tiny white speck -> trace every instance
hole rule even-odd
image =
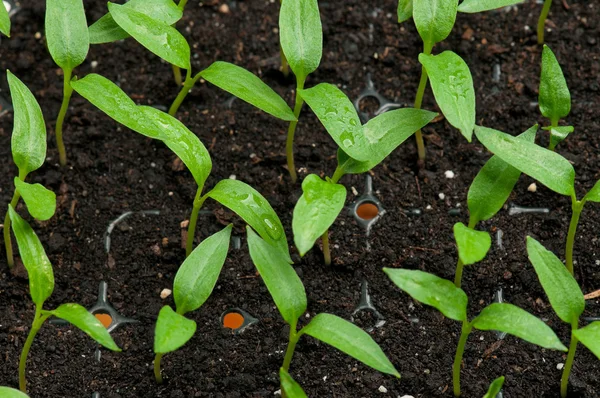
[[[98,66],[98,61],[92,61],[91,64],[91,68],[94,69]]]
[[[446,178],[451,179],[455,177],[455,175],[453,171],[451,170],[447,170],[446,172],[445,170],[445,174],[444,172]]]
[[[282,394],[281,390],[278,390],[274,392],[274,395],[281,395]]]
[[[386,389],[383,385],[379,387],[378,390],[378,391],[382,393],[386,393],[388,392],[387,387]]]
[[[171,295],[172,294],[172,290],[166,288],[162,290],[160,294],[161,299],[165,299]]]
[[[529,185],[527,189],[530,192],[535,192],[537,191],[537,187],[536,183],[533,183]]]
[[[229,179],[234,180],[238,179],[236,178],[238,177],[234,174],[233,174],[229,176]]]
[[[445,194],[443,193],[439,193],[439,199],[444,200],[445,198]]]
[[[432,208],[432,206],[431,205],[427,205],[426,208],[426,210],[431,210]]]
[[[556,367],[557,367],[558,370],[562,370],[564,366],[564,363],[558,363]]]
[[[326,380],[328,376],[324,376],[323,379],[323,381],[327,381]]]

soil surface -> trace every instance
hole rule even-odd
[[[161,290],[172,287],[174,275],[184,259],[181,222],[188,218],[195,190],[194,181],[165,146],[121,127],[75,94],[64,126],[70,165],[61,170],[54,140],[54,123],[62,96],[62,75],[46,50],[43,34],[44,0],[23,1],[23,8],[13,19],[12,37],[0,44],[0,66],[18,75],[38,97],[48,123],[48,162],[29,177],[58,193],[57,215],[48,222],[34,224],[55,268],[56,287],[47,309],[69,301],[91,307],[96,301],[99,281],[108,281],[110,301],[121,314],[140,321],[112,332],[123,353],[102,352],[100,363],[94,359],[95,343],[74,328],[47,324],[35,340],[26,367],[31,397],[89,397],[96,391],[103,397],[267,397],[275,395],[289,332],[250,261],[242,222],[214,202],[207,202],[197,232],[202,239],[234,219],[242,249],[231,250],[214,293],[203,307],[189,316],[198,322],[198,332],[186,346],[162,359],[166,384],[157,387],[152,374],[154,323],[162,305],[173,305],[172,296],[161,300]],[[346,211],[331,229],[334,266],[324,267],[318,246],[302,259],[292,250],[295,266],[306,287],[309,303],[305,321],[324,311],[349,319],[359,302],[361,281],[367,280],[373,303],[387,321],[371,334],[403,375],[400,381],[381,374],[308,337],[300,341],[290,371],[311,397],[387,396],[452,397],[451,366],[461,326],[397,290],[381,271],[382,266],[421,269],[452,280],[457,256],[451,229],[455,222],[467,222],[466,195],[471,181],[490,155],[477,142],[469,143],[442,119],[425,129],[429,157],[424,171],[417,171],[414,141],[409,140],[372,172],[375,192],[387,211],[368,236]],[[541,6],[530,0],[512,9],[473,15],[459,14],[453,33],[433,51],[452,49],[469,63],[476,86],[479,124],[516,134],[543,120],[536,105],[541,49],[535,42],[535,27]],[[420,73],[417,57],[422,47],[413,23],[396,24],[396,1],[320,1],[324,34],[323,61],[306,85],[331,81],[355,99],[365,86],[368,72],[383,95],[409,107],[413,101]],[[535,194],[526,190],[533,180],[523,176],[503,211],[479,227],[493,233],[495,245],[484,262],[465,270],[464,287],[470,299],[469,314],[474,317],[502,287],[505,299],[542,318],[567,342],[570,329],[555,316],[526,256],[525,237],[530,234],[563,258],[571,202],[538,184]],[[284,158],[286,125],[238,100],[227,106],[228,94],[202,83],[190,95],[177,115],[209,148],[214,164],[207,188],[233,175],[257,188],[276,209],[292,242],[291,219],[293,207],[301,193],[300,185],[290,185]],[[567,121],[576,131],[557,148],[575,167],[580,198],[600,177],[600,120],[596,117],[600,100],[600,6],[594,2],[568,0],[568,10],[558,1],[552,6],[546,38],[564,68],[574,103]],[[284,79],[278,70],[278,1],[266,0],[240,1],[191,1],[177,26],[192,45],[193,65],[196,72],[217,60],[232,61],[256,73],[291,103],[294,81]],[[464,355],[462,386],[465,397],[482,397],[493,378],[506,375],[505,397],[557,397],[564,353],[545,350],[509,336],[499,341],[493,332],[473,332]],[[115,81],[140,104],[168,106],[177,93],[170,67],[131,39],[107,45],[93,46],[86,62],[75,71],[80,77],[94,71]],[[34,312],[23,271],[10,273],[3,254],[0,258],[0,385],[16,386],[18,361]],[[302,178],[309,173],[331,175],[335,166],[335,144],[306,107],[296,134],[296,162]],[[583,212],[575,246],[576,275],[585,294],[600,289],[599,207],[591,202]],[[570,397],[600,397],[600,361],[580,345],[571,378]],[[0,117],[0,203],[9,203],[16,168],[10,157],[11,112]],[[220,314],[236,306],[260,320],[238,336],[220,326]],[[132,215],[113,230],[110,254],[106,253],[104,239],[108,224],[126,211],[160,210],[160,215]],[[349,207],[364,188],[364,176],[345,176]],[[90,23],[106,12],[105,0],[85,0]],[[548,213],[508,214],[508,205],[550,209]],[[600,300],[589,300],[585,316],[600,316]],[[360,315],[356,322],[368,329],[374,320]],[[423,107],[436,110],[429,88]],[[548,138],[540,131],[537,142],[545,146]],[[9,97],[3,77],[1,95]],[[502,245],[495,241],[499,230],[503,232]],[[446,178],[445,171],[452,170],[455,178]],[[421,209],[421,215],[410,215],[412,209]]]

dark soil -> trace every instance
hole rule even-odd
[[[73,97],[65,131],[70,167],[60,169],[52,130],[62,95],[62,76],[36,32],[43,32],[44,0],[33,0],[13,18],[13,38],[1,40],[0,67],[9,68],[31,88],[40,102],[49,127],[48,162],[30,178],[58,192],[58,213],[51,221],[34,225],[55,267],[56,289],[47,305],[48,309],[68,301],[93,306],[100,280],[108,281],[110,302],[124,315],[140,321],[112,333],[124,353],[102,352],[101,362],[94,361],[95,344],[82,333],[69,327],[46,325],[36,339],[27,364],[31,397],[88,397],[99,391],[102,397],[268,397],[278,390],[278,374],[289,333],[251,262],[244,242],[241,249],[231,251],[212,297],[190,317],[198,321],[198,331],[190,343],[162,360],[167,383],[157,387],[152,375],[154,321],[161,307],[174,301],[160,298],[161,290],[172,287],[173,277],[184,258],[181,223],[188,217],[195,189],[194,181],[165,146],[120,127],[80,97]],[[416,171],[415,146],[411,139],[372,172],[376,192],[387,211],[369,237],[346,211],[332,229],[334,267],[323,267],[318,246],[303,259],[293,254],[309,298],[306,320],[323,311],[349,319],[360,298],[361,281],[368,280],[373,303],[388,321],[371,333],[403,375],[401,381],[385,376],[310,338],[301,339],[290,371],[311,397],[451,396],[451,367],[461,325],[417,303],[393,286],[380,269],[385,266],[425,270],[452,279],[457,256],[452,235],[453,223],[467,220],[466,197],[470,182],[490,155],[477,143],[470,144],[443,120],[426,128],[429,158],[424,172]],[[473,15],[460,14],[454,32],[434,50],[454,49],[471,65],[478,101],[478,123],[516,134],[542,120],[536,105],[541,48],[535,44],[535,26],[541,6],[529,1],[513,10]],[[367,72],[385,97],[411,106],[421,70],[416,58],[422,47],[412,21],[399,26],[395,20],[395,0],[320,2],[325,39],[322,65],[307,83],[335,82],[354,99],[365,86]],[[291,238],[291,211],[301,192],[299,185],[290,186],[284,159],[285,124],[238,101],[227,109],[228,94],[205,84],[193,90],[178,114],[209,148],[214,164],[208,187],[233,174],[256,188],[272,202]],[[503,287],[505,299],[546,320],[565,342],[570,328],[555,316],[525,254],[525,237],[530,234],[562,257],[570,213],[570,202],[539,185],[536,193],[526,191],[532,180],[523,176],[508,203],[550,209],[550,213],[509,216],[506,209],[480,227],[491,232],[504,231],[503,248],[495,246],[485,261],[465,271],[464,288],[470,298],[471,317],[492,301],[497,288]],[[551,10],[547,40],[563,66],[573,96],[573,109],[567,121],[577,129],[558,149],[577,169],[577,191],[581,197],[600,177],[600,122],[597,115],[600,92],[599,8],[595,2],[569,0],[568,10],[557,0]],[[230,13],[219,13],[219,0],[191,1],[178,27],[191,43],[196,71],[216,60],[232,61],[257,73],[289,101],[294,84],[282,78],[278,69],[277,0],[230,2]],[[564,354],[539,348],[512,337],[497,342],[494,332],[473,332],[465,354],[462,381],[465,397],[481,397],[492,379],[505,374],[505,397],[557,397]],[[168,105],[177,94],[170,68],[131,39],[109,45],[94,46],[77,74],[99,73],[118,83],[141,104]],[[16,386],[18,358],[34,315],[26,278],[8,272],[3,254],[0,258],[0,385]],[[315,117],[305,110],[297,134],[296,161],[302,177],[309,173],[330,175],[335,167],[335,146]],[[597,237],[600,213],[594,203],[585,208],[575,245],[577,277],[585,294],[600,288],[600,242]],[[571,397],[600,397],[600,361],[580,345],[571,380]],[[9,203],[16,169],[10,155],[11,113],[0,118],[0,203]],[[238,306],[260,320],[239,336],[219,326],[221,312]],[[198,226],[202,239],[220,228],[231,215],[211,201]],[[160,210],[160,216],[134,215],[114,229],[110,257],[104,250],[104,234],[109,222],[126,211]],[[364,176],[347,176],[348,206],[363,189]],[[88,19],[93,22],[106,11],[106,1],[87,0]],[[592,299],[585,314],[600,316],[600,302]],[[502,69],[498,82],[492,80],[495,63]],[[428,91],[424,106],[434,109],[432,94]],[[236,219],[236,233],[245,240],[242,223]],[[422,209],[420,217],[404,214],[409,209]],[[444,171],[453,170],[456,178],[446,179]],[[359,321],[365,327],[373,320],[366,316]],[[538,142],[548,142],[541,132]]]

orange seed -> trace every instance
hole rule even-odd
[[[223,326],[234,330],[240,328],[244,323],[244,317],[240,314],[236,312],[231,312],[227,314],[226,314],[223,319]]]

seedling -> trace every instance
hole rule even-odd
[[[539,107],[543,116],[550,119],[551,125],[542,129],[550,131],[549,144],[548,149],[552,150],[575,129],[571,126],[558,126],[559,119],[565,118],[569,114],[571,107],[571,98],[569,90],[561,68],[554,54],[548,46],[544,45],[542,57],[542,66],[539,93]]]
[[[573,249],[576,231],[581,213],[586,202],[600,202],[600,182],[596,183],[592,189],[579,201],[574,186],[575,173],[574,168],[568,160],[556,153],[532,143],[489,128],[476,126],[475,131],[478,139],[486,148],[508,164],[535,179],[553,191],[563,195],[571,197],[572,205],[572,215],[567,237],[565,253],[567,270],[573,275]]]
[[[301,387],[291,376],[284,368],[280,368],[280,380],[282,396],[289,398],[307,398],[306,394]]]
[[[346,198],[346,188],[337,182],[346,174],[359,174],[367,172],[376,166],[417,130],[430,122],[437,114],[427,111],[409,108],[399,109],[381,114],[362,125],[358,114],[352,103],[345,94],[334,85],[323,83],[309,89],[303,90],[299,93],[319,119],[338,146],[338,165],[332,177],[324,180],[314,174],[308,175],[302,183],[303,194],[295,206],[292,224],[295,245],[302,256],[311,249],[318,238],[322,236],[324,260],[328,266],[331,262],[328,231],[343,208]]]
[[[400,375],[374,340],[363,330],[351,323],[337,316],[325,313],[318,314],[303,328],[297,330],[299,318],[303,315],[307,307],[307,298],[303,284],[293,268],[281,254],[279,249],[256,234],[251,228],[247,226],[248,244],[251,257],[278,309],[284,320],[290,327],[289,343],[285,355],[281,375],[282,392],[290,393],[289,397],[302,397],[301,388],[287,376],[297,343],[303,335],[308,335],[334,347],[363,363],[381,372],[399,377]]]
[[[470,143],[475,121],[475,98],[471,75],[467,65],[458,55],[449,51],[444,52],[437,57],[432,57],[431,54],[434,46],[448,37],[455,23],[457,12],[474,13],[486,11],[518,3],[523,0],[465,0],[459,6],[457,0],[399,0],[398,7],[398,22],[401,23],[413,17],[417,30],[423,41],[423,53],[419,55],[419,60],[422,64],[421,76],[413,108],[420,109],[428,80],[428,75],[431,81],[436,101],[450,124],[459,129]],[[421,164],[425,161],[426,153],[421,131],[415,133],[419,160]]]
[[[227,207],[243,219],[265,239],[280,248],[284,256],[291,262],[287,240],[281,222],[266,199],[252,187],[240,181],[228,179],[219,181],[215,187],[206,194],[202,195],[205,183],[212,169],[212,162],[208,151],[196,135],[175,118],[153,107],[136,105],[121,89],[109,80],[97,74],[90,74],[84,78],[72,83],[74,89],[81,95],[113,119],[134,131],[148,137],[162,141],[177,155],[188,168],[193,176],[198,187],[194,201],[188,231],[186,250],[187,256],[192,252],[198,214],[206,199],[211,198]]]
[[[512,191],[521,174],[519,170],[511,166],[495,155],[486,162],[473,181],[468,192],[467,201],[470,215],[468,226],[458,222],[454,226],[454,231],[459,257],[455,277],[455,285],[460,288],[462,283],[462,277],[464,266],[473,264],[484,259],[491,246],[491,238],[488,232],[475,230],[477,224],[481,221],[489,220],[502,208]],[[520,139],[533,143],[539,126],[535,125],[520,135]]]
[[[449,281],[419,270],[412,270],[384,268],[385,272],[395,285],[407,293],[415,300],[438,309],[447,318],[462,322],[462,328],[453,366],[453,387],[455,397],[461,396],[460,373],[463,354],[468,337],[473,329],[488,331],[498,331],[513,335],[533,344],[549,349],[553,349],[567,352],[567,348],[563,345],[554,332],[541,320],[520,308],[508,303],[494,303],[487,306],[470,322],[467,317],[467,308],[468,298],[464,291]]]
[[[59,163],[65,167],[67,158],[63,137],[63,125],[73,90],[70,84],[74,68],[83,63],[87,56],[90,44],[86,18],[82,0],[46,0],[45,26],[48,49],[54,61],[63,70],[63,101],[57,119],[55,128],[56,140],[59,153]]]
[[[498,395],[502,389],[504,382],[505,378],[502,376],[493,381],[488,390],[486,394],[483,398],[497,398]]]
[[[554,310],[562,321],[571,325],[571,341],[561,380],[561,398],[567,398],[568,382],[574,359],[577,346],[579,341],[588,348],[600,359],[600,322],[595,322],[583,328],[579,328],[579,319],[585,308],[585,298],[576,280],[565,268],[556,255],[546,249],[534,239],[527,236],[527,250],[529,259],[534,267],[543,288]]]
[[[28,175],[42,166],[46,156],[46,128],[42,112],[37,101],[25,84],[9,71],[6,71],[14,109],[14,125],[11,140],[11,148],[13,159],[19,170],[18,177],[14,177],[15,190],[10,204],[15,209],[21,197],[22,197],[31,215],[38,220],[47,220],[53,216],[56,208],[56,198],[54,193],[39,184],[30,184],[24,181]],[[7,211],[4,221],[3,233],[8,265],[12,269],[14,262],[10,228],[11,220]]]
[[[10,33],[11,23],[9,13],[4,2],[1,2],[0,9],[0,32],[7,36],[8,37],[10,37]]]
[[[549,13],[552,4],[552,0],[545,0],[543,6],[543,7],[538,20],[537,31],[537,36],[538,44],[544,44],[545,27],[545,23]]]
[[[107,348],[114,351],[121,351],[101,322],[81,305],[72,303],[64,304],[53,310],[43,310],[44,303],[51,295],[54,289],[54,278],[52,266],[39,239],[28,223],[19,216],[11,205],[9,205],[9,212],[12,223],[12,228],[16,238],[21,258],[28,274],[31,297],[34,303],[35,311],[33,323],[21,354],[19,366],[19,387],[22,392],[26,392],[26,362],[29,351],[36,335],[43,324],[49,317],[54,316],[70,323],[84,332],[97,342]]]
[[[154,349],[156,356],[154,362],[154,372],[157,383],[162,383],[161,368],[161,360],[164,354],[177,350],[189,341],[193,336],[197,327],[196,322],[185,317],[186,313],[196,310],[202,306],[209,297],[215,286],[224,263],[228,252],[232,228],[231,224],[221,231],[204,240],[186,259],[179,269],[175,277],[173,291],[176,308],[175,312],[168,304],[162,308],[158,317],[155,330]]]

